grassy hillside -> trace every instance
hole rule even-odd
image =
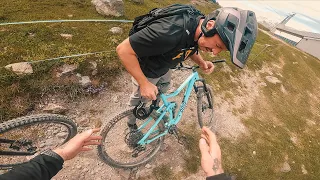
[[[236,175],[238,179],[302,179],[318,179],[319,175],[320,161],[320,140],[319,122],[320,118],[320,89],[319,85],[320,81],[320,63],[319,59],[313,57],[285,44],[273,39],[260,31],[257,42],[249,59],[248,68],[253,76],[258,76],[266,82],[259,95],[254,98],[254,104],[250,107],[243,106],[232,109],[235,115],[242,117],[241,120],[249,131],[250,136],[244,136],[235,142],[225,139],[221,139],[223,149],[224,165],[230,173]],[[225,100],[231,103],[235,101],[235,96],[239,97],[238,88],[239,86],[243,87],[245,79],[240,79],[244,73],[239,71],[231,66],[232,72],[226,72],[222,71],[217,73],[215,77],[207,76],[215,88],[216,93],[225,93]],[[291,166],[291,171],[286,173],[279,171],[285,161]],[[264,80],[270,75],[279,79],[281,83],[274,84]],[[273,45],[268,48],[256,58],[256,54],[260,52],[265,47],[258,44],[268,44]],[[248,107],[253,113],[247,117],[240,116],[248,111]],[[264,67],[268,67],[270,72],[258,73]],[[250,99],[250,93],[243,96]],[[237,81],[230,81],[236,76]]]
[[[54,78],[55,68],[65,62],[81,64],[77,71],[83,75],[87,75],[88,62],[92,60],[97,61],[99,70],[99,74],[92,78],[98,83],[106,81],[110,84],[112,80],[123,67],[120,64],[115,53],[115,48],[120,42],[126,38],[131,25],[130,23],[80,23],[54,23],[0,26],[0,48],[1,52],[0,57],[0,122],[15,117],[20,116],[33,109],[36,99],[42,95],[59,91],[65,93],[73,98],[81,94],[81,88],[68,79],[60,79]],[[89,0],[64,0],[48,1],[50,0],[32,1],[25,0],[13,1],[5,0],[0,3],[0,22],[14,22],[40,20],[71,19],[128,19],[132,20],[136,16],[148,12],[151,8],[159,7],[173,3],[186,3],[189,1],[149,1],[142,5],[136,4],[130,1],[125,1],[125,16],[117,18],[111,17],[103,17],[96,12],[94,7]],[[34,64],[34,74],[27,76],[18,76],[2,68],[6,65],[13,63],[27,61],[34,61],[57,57],[90,52],[98,52],[101,51],[110,51],[106,53],[83,57],[68,59],[61,61],[54,61]],[[115,35],[108,31],[114,26],[118,26],[124,28],[124,33],[120,35]],[[213,5],[210,7],[201,7],[202,12],[207,12],[216,7]],[[72,39],[66,39],[60,36],[60,34],[73,34]]]

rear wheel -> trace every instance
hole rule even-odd
[[[143,146],[138,145],[137,143],[151,127],[154,123],[154,118],[149,122],[146,127],[141,130],[134,131],[129,128],[127,124],[129,118],[133,118],[132,110],[128,110],[114,117],[102,130],[101,133],[102,138],[101,145],[98,146],[98,156],[105,162],[110,165],[114,167],[127,169],[136,167],[141,166],[145,164],[151,160],[156,154],[159,150],[164,141],[164,136],[160,137],[156,139],[150,143]],[[163,123],[161,120],[156,129],[157,132],[149,136],[148,139],[155,137],[160,134],[163,130]],[[136,123],[139,128],[148,118],[145,120],[139,120],[137,119]]]
[[[76,124],[65,116],[54,114],[41,114],[35,115],[22,117],[11,120],[0,124],[0,169],[9,169],[12,167],[26,162],[37,155],[46,150],[55,148],[65,143],[71,138],[76,135],[77,131]],[[18,152],[21,155],[17,155]]]
[[[207,91],[203,86],[199,87],[198,86],[197,99],[197,107],[198,121],[201,128],[204,126],[210,127],[213,125],[214,121],[213,117],[214,115],[213,100],[212,91],[207,84]]]

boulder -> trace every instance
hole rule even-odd
[[[281,81],[276,77],[271,76],[267,76],[265,77],[267,81],[274,84],[281,83]]]
[[[56,76],[58,77],[62,77],[60,76],[66,75],[70,73],[71,73],[78,68],[78,65],[76,64],[64,64],[63,66],[59,68],[57,73]]]
[[[115,17],[123,16],[124,14],[124,4],[122,0],[92,0],[91,2],[94,6],[95,4],[96,11],[100,14],[107,16],[117,16]]]
[[[289,162],[284,162],[281,167],[280,170],[280,172],[284,172],[284,173],[292,171],[291,170],[291,168],[289,164],[287,163]]]
[[[66,39],[71,40],[73,36],[72,34],[60,34],[60,36]]]
[[[91,69],[97,69],[97,63],[95,61],[91,61],[89,62],[91,65]]]
[[[305,165],[302,164],[301,167],[303,175],[304,174],[308,174],[308,172],[305,168]]]
[[[51,113],[64,114],[67,110],[68,109],[64,107],[53,103],[49,103],[43,110],[44,112]]]
[[[69,135],[68,134],[67,132],[61,132],[56,135],[58,138],[65,138]]]
[[[98,64],[94,61],[91,61],[89,62],[91,66],[90,65],[90,69],[92,69],[92,73],[91,73],[93,76],[97,74],[98,74],[98,69],[97,68]]]
[[[79,82],[83,87],[87,87],[91,85],[91,81],[89,76],[82,76],[80,81]]]
[[[112,27],[109,31],[113,33],[114,34],[122,34],[123,31],[122,28],[118,27]]]
[[[14,72],[15,74],[20,75],[27,74],[31,74],[33,73],[33,69],[30,63],[26,62],[22,62],[18,63],[10,64],[6,66],[5,67],[5,68]]]

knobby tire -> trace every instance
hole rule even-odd
[[[106,139],[109,132],[115,128],[114,126],[118,123],[125,120],[126,117],[132,114],[132,109],[124,111],[115,117],[108,123],[104,126],[102,130],[100,135],[102,136],[101,145],[98,146],[98,155],[101,159],[103,161],[111,166],[118,168],[129,169],[130,169],[144,165],[151,161],[152,159],[157,153],[160,149],[164,141],[164,136],[161,137],[155,140],[156,146],[152,151],[152,152],[148,154],[145,158],[139,161],[126,163],[127,162],[120,162],[116,160],[112,157],[106,152],[105,148],[108,148],[108,144],[106,143]],[[109,139],[112,138],[117,139],[118,143],[119,142],[118,146],[119,146],[123,145],[120,143],[126,143],[119,137],[108,137]],[[158,124],[158,129],[163,129],[164,125],[162,121]],[[121,123],[125,123],[121,125],[122,128],[122,125],[126,125],[126,121]],[[149,123],[149,124],[154,121],[154,119]],[[137,122],[142,120],[137,120]],[[149,144],[145,145],[148,146]]]
[[[201,128],[204,126],[211,127],[214,123],[214,113],[213,100],[212,91],[207,84],[207,92],[205,92],[205,90],[203,86],[198,88],[197,97],[197,106],[198,122]],[[203,114],[203,106],[205,106],[209,104],[209,100],[212,105],[212,106],[211,110],[210,108],[206,109],[207,112],[205,113],[209,113],[209,119],[204,119]]]
[[[10,120],[0,124],[0,137],[5,133],[19,129],[23,132],[23,128],[28,127],[34,126],[40,124],[59,124],[63,126],[68,130],[67,135],[63,141],[60,145],[64,144],[66,142],[77,134],[77,127],[75,123],[71,120],[65,116],[60,115],[56,114],[40,114],[36,115],[26,116]],[[10,169],[15,166],[18,165],[25,163],[26,162],[21,162],[23,163],[5,164],[0,164],[0,169]],[[46,131],[46,128],[42,130]],[[24,137],[27,138],[29,137]]]

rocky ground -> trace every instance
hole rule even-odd
[[[162,165],[168,165],[174,174],[182,173],[184,169],[184,154],[189,153],[183,145],[179,144],[174,136],[170,135],[166,137],[164,145],[154,159],[143,167],[138,168],[133,171],[118,169],[111,167],[99,159],[96,148],[93,151],[82,153],[72,160],[65,162],[64,167],[53,179],[60,180],[80,180],[84,179],[88,180],[111,179],[150,179],[155,178],[153,175],[153,169]],[[115,81],[112,86],[108,86],[98,94],[94,96],[87,96],[71,101],[59,96],[52,96],[44,98],[38,107],[40,113],[43,107],[54,106],[65,107],[66,115],[77,123],[79,132],[91,128],[103,126],[114,117],[128,108],[127,102],[131,92],[131,79],[127,72],[123,72]],[[214,95],[215,103],[215,116],[216,122],[215,127],[219,136],[231,139],[236,140],[238,136],[248,134],[245,126],[241,123],[240,118],[250,115],[250,110],[237,116],[233,112],[234,109],[238,109],[244,107],[249,107],[253,104],[254,98],[259,95],[259,88],[266,85],[265,81],[276,83],[282,83],[273,76],[266,66],[259,72],[254,73],[247,71],[243,71],[241,79],[243,80],[242,85],[238,87],[238,91],[242,93],[240,97],[237,93],[233,94],[233,102],[224,99],[225,93]],[[197,122],[196,111],[196,96],[193,94],[183,115],[180,125],[185,126],[192,125]],[[174,71],[172,83],[170,91],[176,89],[192,71],[184,70],[186,71]],[[187,179],[205,179],[204,174],[201,169],[198,173],[190,175]],[[269,73],[268,78],[264,79],[260,77],[260,73]],[[226,64],[223,68],[224,71],[230,71]],[[195,130],[200,131],[200,128],[196,127]],[[238,79],[233,79],[233,81],[238,81]]]
[[[174,137],[169,135],[165,140],[165,144],[154,160],[130,174],[129,170],[116,169],[109,166],[100,160],[96,153],[96,149],[90,152],[83,153],[72,160],[65,163],[64,169],[55,176],[54,179],[96,179],[124,179],[135,178],[152,177],[152,170],[162,164],[170,164],[170,168],[175,173],[182,172],[184,164],[183,155],[186,150],[183,145],[180,145]],[[108,88],[94,97],[86,97],[70,103],[66,103],[61,99],[57,98],[47,99],[46,102],[51,101],[55,103],[61,104],[69,109],[67,115],[77,122],[80,131],[86,129],[103,125],[119,113],[128,108],[127,104],[128,98],[131,92],[131,82],[130,77],[125,71],[118,79],[117,78],[112,88]],[[259,77],[246,71],[243,76],[246,86],[238,91],[243,91],[246,97],[236,97],[235,103],[224,101],[222,95],[215,95],[215,117],[217,120],[216,128],[220,136],[229,138],[235,140],[240,134],[246,134],[246,129],[240,121],[240,118],[233,115],[232,108],[238,108],[245,105],[250,106],[255,96],[259,95],[259,86],[266,85]],[[196,119],[196,101],[195,96],[191,97],[187,108],[183,116],[181,123],[183,125],[193,124]],[[177,88],[182,81],[192,72],[188,71],[175,71],[171,90]],[[204,179],[204,174],[200,169],[199,173],[192,175],[187,179]],[[226,65],[225,70],[229,70]],[[196,130],[201,130],[197,126]],[[249,90],[251,94],[249,97]]]
[[[183,146],[177,143],[177,139],[172,136],[168,136],[165,141],[165,143],[157,157],[145,166],[140,168],[134,172],[130,174],[130,170],[124,170],[112,168],[100,160],[96,154],[96,150],[82,154],[74,159],[65,163],[64,169],[55,176],[54,179],[123,179],[144,177],[152,175],[152,169],[162,164],[171,164],[170,168],[175,172],[183,171],[183,157],[182,155],[185,150]],[[116,115],[128,108],[127,101],[128,103],[128,98],[131,92],[131,80],[129,75],[124,72],[116,81],[113,85],[113,90],[105,90],[95,97],[87,97],[75,102],[64,104],[58,99],[53,99],[54,103],[61,104],[69,109],[67,115],[77,122],[80,131],[92,127],[103,125]],[[196,120],[196,114],[195,110],[196,100],[195,102],[195,95],[190,101],[183,117],[192,117],[191,119],[183,118],[181,124],[192,123]],[[185,71],[183,72],[179,72],[179,76],[175,76],[172,89],[178,87],[179,81],[182,82],[183,78],[190,74],[190,71]]]

